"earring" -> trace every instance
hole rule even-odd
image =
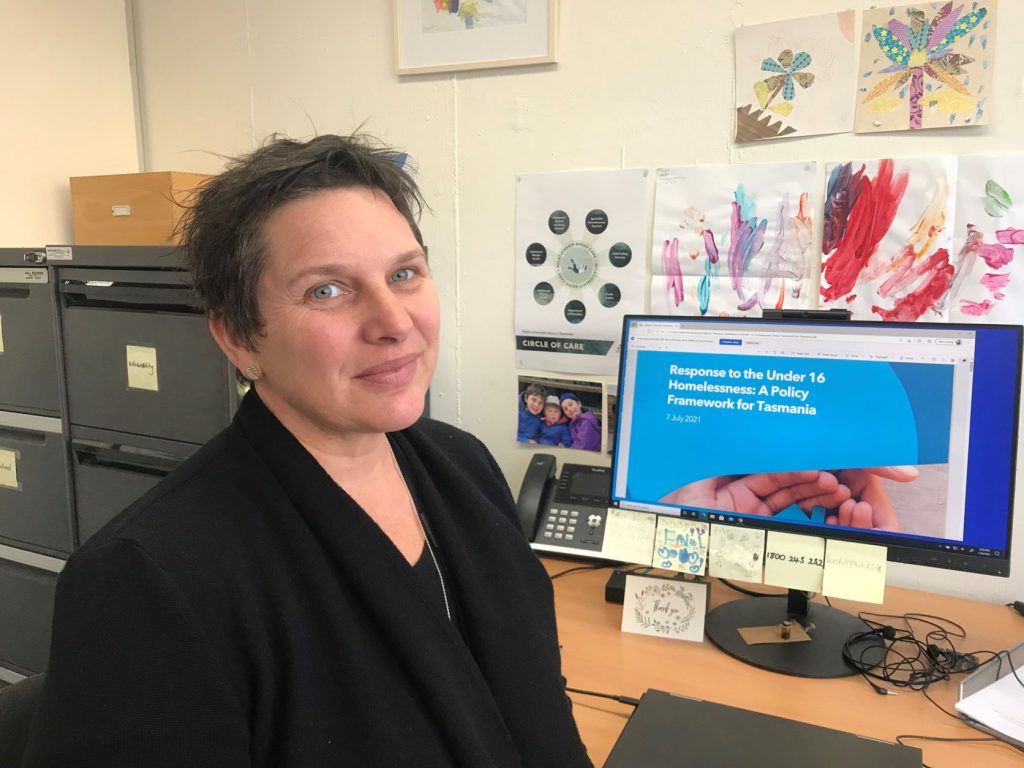
[[[250,381],[256,381],[262,378],[263,374],[258,367],[254,366],[248,366],[244,372],[245,377]]]

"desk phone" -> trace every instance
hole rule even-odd
[[[517,501],[517,505],[521,526],[535,551],[581,556],[601,556],[611,485],[611,468],[567,463],[556,477],[556,461],[554,455],[538,453],[533,456],[522,483]]]

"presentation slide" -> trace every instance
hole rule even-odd
[[[637,350],[627,481],[629,499],[717,511],[788,516],[798,520],[894,530],[923,535],[941,535],[946,514],[947,485],[954,372],[952,365],[745,355],[702,354]],[[920,510],[892,510],[892,502],[878,498],[886,486],[912,483],[917,487],[908,496]],[[851,518],[849,503],[840,515],[840,501],[848,497],[875,503],[875,521]],[[895,516],[932,521],[910,528]],[[831,491],[836,485],[845,486],[845,496]],[[804,479],[815,471],[821,473],[812,483]],[[765,512],[764,499],[770,499],[771,512]],[[889,517],[877,511],[889,506]]]

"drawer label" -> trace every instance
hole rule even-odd
[[[19,490],[20,488],[17,477],[17,456],[15,451],[7,449],[0,448],[0,487],[8,488]]]
[[[139,389],[151,391],[159,391],[157,360],[157,351],[155,347],[126,345],[127,384],[129,389]]]

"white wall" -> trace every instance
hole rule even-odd
[[[0,0],[0,148],[2,153],[0,195],[0,247],[38,246],[72,241],[69,176],[138,171],[138,163],[125,0]]]
[[[869,0],[807,2],[771,0],[750,3],[701,0],[650,0],[638,5],[606,0],[561,0],[559,63],[525,68],[399,78],[394,73],[392,2],[229,0],[186,1],[134,0],[147,169],[216,171],[222,163],[213,153],[229,154],[248,148],[275,130],[299,136],[364,128],[408,149],[419,163],[422,183],[433,211],[423,224],[444,306],[443,352],[431,399],[434,415],[472,430],[488,444],[516,489],[530,455],[513,441],[516,371],[513,360],[514,176],[517,172],[737,162],[1022,150],[1018,126],[1024,123],[1024,85],[1019,52],[1024,44],[1024,3],[1001,2],[993,126],[979,129],[896,135],[818,137],[738,149],[730,142],[733,126],[732,36],[735,25],[869,5]],[[1024,514],[1018,514],[1015,578],[1007,581],[893,565],[889,582],[1004,601],[1024,596]]]

